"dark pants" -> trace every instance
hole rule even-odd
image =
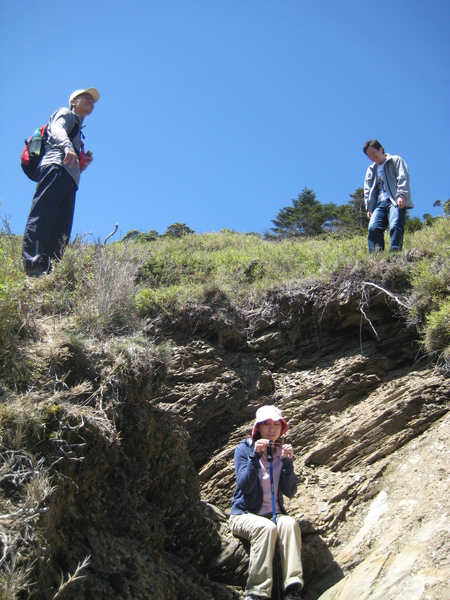
[[[64,244],[68,242],[71,232],[73,220],[76,194],[77,188],[76,183],[64,167],[57,165],[48,165],[40,169],[40,174],[23,238],[22,256],[26,266],[38,255],[41,257],[37,260],[39,266],[46,270],[50,267],[50,260],[61,258]]]

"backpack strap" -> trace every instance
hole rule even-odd
[[[77,119],[72,129],[68,135],[70,140],[73,141],[73,140],[80,130],[80,127],[78,122]]]
[[[74,138],[80,131],[81,135],[81,140],[80,149],[77,153],[79,157],[82,152],[84,152],[84,145],[83,140],[85,137],[80,127],[78,120],[77,119],[71,131],[68,135],[71,142],[73,142]]]

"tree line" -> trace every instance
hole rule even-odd
[[[347,204],[337,205],[333,203],[323,204],[318,200],[313,190],[305,187],[296,199],[292,199],[292,204],[281,209],[272,221],[274,225],[266,236],[274,238],[295,237],[311,237],[329,233],[345,235],[367,231],[368,221],[364,200],[364,191],[362,187],[358,188],[351,194]],[[418,217],[410,217],[407,210],[405,225],[405,231],[414,232],[432,224],[435,219],[441,217],[433,217],[429,214],[423,214],[423,221]],[[446,218],[450,218],[450,199],[444,202],[437,200],[433,206],[440,206]]]

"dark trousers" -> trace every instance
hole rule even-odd
[[[61,258],[64,245],[69,240],[72,227],[77,187],[75,182],[65,168],[59,165],[48,165],[40,169],[40,174],[23,238],[22,251],[22,256],[26,265],[30,265],[34,257],[40,256],[38,263],[45,271],[49,268],[50,260]]]

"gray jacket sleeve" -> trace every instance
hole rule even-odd
[[[389,184],[393,179],[393,188],[395,185],[395,201],[400,196],[404,196],[406,207],[413,208],[411,197],[409,171],[406,163],[400,156],[390,156],[391,160],[390,165],[388,164],[389,171],[388,172]],[[391,166],[393,167],[393,173],[392,171]]]
[[[77,151],[69,137],[69,132],[71,132],[76,122],[76,118],[70,109],[62,108],[53,115],[49,122],[48,135],[49,143],[51,147],[57,146],[59,148],[65,153],[65,149],[71,149]]]
[[[64,164],[64,160],[66,149],[71,149],[78,153],[81,147],[81,128],[76,134],[71,142],[69,135],[77,123],[81,126],[81,122],[77,118],[72,111],[64,107],[57,111],[50,117],[47,132],[47,139],[45,145],[45,152],[40,164],[41,167],[54,164],[62,166],[69,172],[78,187],[80,176],[80,170],[77,162],[72,168]]]
[[[376,183],[375,164],[371,164],[367,169],[365,178],[364,183],[364,198],[366,211],[372,212],[376,201],[376,194],[375,189]]]

